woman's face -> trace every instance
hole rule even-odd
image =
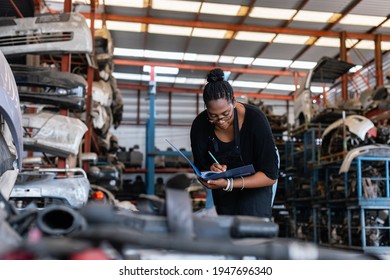
[[[223,98],[215,100],[212,100],[207,103],[207,113],[209,121],[212,123],[216,126],[222,129],[226,129],[233,123],[234,115],[234,107],[233,103]]]

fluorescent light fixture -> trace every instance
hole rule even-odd
[[[346,16],[341,19],[339,23],[341,24],[350,25],[370,26],[376,26],[378,25],[386,19],[386,17],[371,16],[361,15],[351,14],[347,14]]]
[[[149,33],[162,34],[167,35],[186,36],[190,36],[192,29],[191,27],[170,26],[169,25],[149,24],[148,31]]]
[[[294,35],[280,34],[276,36],[273,42],[274,43],[294,44],[304,45],[310,38],[309,36]]]
[[[152,3],[152,8],[158,10],[163,10],[172,11],[183,12],[198,13],[200,6],[201,2],[188,1],[184,1],[164,0],[153,0]]]
[[[301,10],[294,16],[293,20],[299,21],[312,22],[317,22],[324,23],[329,22],[329,21],[332,17],[334,14],[329,12],[325,12],[309,11]]]
[[[249,17],[260,18],[274,19],[283,20],[289,20],[296,12],[296,10],[292,9],[286,9],[272,8],[258,7],[254,7],[251,11],[249,15]]]
[[[305,69],[310,69],[314,68],[317,63],[316,62],[304,61],[294,61],[290,66],[290,68]]]
[[[183,58],[183,53],[179,52],[171,52],[159,51],[149,50],[145,50],[144,56],[147,58],[167,59],[180,60]]]
[[[227,31],[225,30],[217,29],[199,28],[194,28],[193,31],[192,36],[195,37],[200,37],[218,39],[222,39],[226,37]]]
[[[182,84],[186,84],[186,82],[187,78],[185,77],[176,77],[175,82],[175,83]]]
[[[221,4],[213,3],[203,2],[200,12],[206,14],[213,14],[230,16],[234,16],[238,15],[239,12],[241,7],[240,5],[233,5]]]
[[[117,79],[124,80],[136,80],[134,81],[144,80],[143,77],[143,76],[147,76],[145,75],[135,74],[127,73],[113,72],[113,76]]]
[[[234,64],[242,64],[247,65],[252,63],[254,59],[255,58],[247,57],[236,57],[234,60]]]
[[[157,83],[174,83],[176,79],[175,77],[165,76],[163,76],[157,75],[155,79]]]
[[[285,91],[295,91],[295,85],[289,84],[283,84],[269,83],[266,87],[266,89],[280,90]]]
[[[177,75],[179,72],[179,68],[171,67],[167,67],[155,66],[154,69],[155,73],[158,74],[168,74]],[[143,70],[145,72],[151,73],[151,66],[149,65],[144,65]]]
[[[141,49],[135,49],[117,48],[117,46],[114,50],[114,55],[117,56],[121,56],[138,57],[144,57],[145,53],[145,50]]]
[[[237,81],[229,82],[231,83],[233,87],[237,87],[252,88],[262,89],[266,87],[267,85],[267,83],[263,82],[257,82],[243,81],[239,81],[235,80]]]
[[[253,32],[242,31],[238,31],[234,39],[239,40],[247,41],[264,42],[269,42],[274,38],[276,34],[274,33]]]
[[[259,66],[278,67],[287,67],[291,64],[292,60],[286,60],[274,59],[256,58],[253,63],[253,65]]]

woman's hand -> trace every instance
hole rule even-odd
[[[222,179],[212,180],[205,181],[199,177],[198,178],[198,179],[202,184],[203,185],[209,189],[217,189],[224,188],[226,187],[228,183],[226,179]]]
[[[214,172],[223,172],[227,170],[227,165],[222,165],[217,163],[213,163],[210,167],[210,170]]]

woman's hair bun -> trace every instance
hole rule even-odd
[[[221,68],[216,68],[212,70],[211,70],[207,76],[207,80],[208,82],[212,82],[223,81],[224,79],[224,73]]]

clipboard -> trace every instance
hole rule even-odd
[[[181,151],[172,144],[169,140],[165,139],[165,141],[183,157],[190,164],[194,171],[194,173],[205,181],[209,180],[213,180],[222,178],[226,179],[227,178],[231,178],[243,176],[247,176],[256,173],[252,164],[248,165],[246,165],[221,172],[207,171],[203,172],[199,171],[199,170],[191,160]]]

